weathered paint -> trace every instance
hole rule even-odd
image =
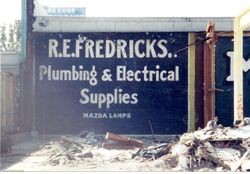
[[[1,131],[0,129],[1,138],[5,136],[7,134],[9,134],[16,131],[19,124],[18,116],[18,103],[19,91],[17,90],[18,84],[17,76],[15,74],[8,72],[3,72],[5,71],[4,69],[1,73],[1,108],[0,123]]]
[[[184,47],[188,44],[188,33],[148,32],[141,32],[135,33],[131,33],[37,33],[35,38],[36,86],[36,111],[36,125],[39,133],[77,133],[85,129],[93,130],[96,133],[104,133],[108,131],[120,133],[147,134],[151,133],[149,124],[149,120],[151,121],[155,134],[173,134],[182,133],[187,131],[188,113],[188,96],[187,92],[188,84],[188,51],[186,50],[180,52],[175,55],[174,52]],[[124,52],[128,55],[131,54],[130,58],[117,58],[117,55],[110,58],[86,58],[84,50],[81,50],[80,57],[76,58],[75,46],[67,47],[67,40],[62,39],[70,39],[73,44],[79,37],[101,43],[103,41],[116,41],[120,39],[129,44],[129,40],[133,41],[156,40],[157,42],[163,39],[167,40],[167,56],[163,58],[152,58],[152,54],[147,58],[140,58],[133,52],[126,48]],[[146,66],[151,70],[159,69],[160,70],[173,70],[178,66],[179,78],[172,81],[158,81],[154,80],[150,81],[117,81],[116,77],[118,65],[134,71],[140,70]],[[54,68],[59,69],[69,69],[73,66],[80,67],[82,65],[84,70],[89,70],[95,66],[98,83],[92,87],[88,81],[60,81],[46,79],[45,70],[43,65],[50,65]],[[84,103],[81,91],[88,88],[91,93],[105,94],[112,93],[115,89],[122,90],[121,94],[127,93],[128,95],[136,93],[138,102],[133,104],[112,104],[108,107],[106,104],[101,106],[94,103]],[[100,78],[104,70],[111,70],[111,75],[115,78],[111,81],[105,81]],[[49,54],[49,41],[53,39],[57,40],[59,45],[57,50],[51,50]],[[101,118],[95,120],[91,114],[102,114]],[[124,118],[114,118],[114,114],[124,114]],[[146,49],[145,45],[141,45],[139,49],[141,53]],[[162,53],[161,49],[155,45],[154,47],[158,53]],[[94,51],[95,56],[102,57],[99,51]],[[66,49],[65,53],[62,48],[63,42]],[[56,43],[51,42],[51,46]],[[103,48],[107,48],[104,43]],[[99,47],[94,49],[99,50]],[[69,56],[66,52],[70,53]]]
[[[204,125],[205,127],[208,122],[208,121],[213,119],[215,116],[215,86],[214,82],[215,78],[214,71],[215,60],[214,59],[214,49],[216,36],[215,35],[215,24],[211,22],[209,22],[207,26],[206,33],[206,38],[210,38],[204,44]]]
[[[245,30],[249,28],[247,27],[250,27],[250,6],[245,10],[238,16],[237,17],[239,20],[239,27],[237,29]]]
[[[62,17],[64,18],[56,17],[47,17],[41,16],[36,18],[33,27],[33,32],[204,32],[206,26],[208,21],[212,21],[216,23],[217,31],[233,31],[233,18],[229,17],[181,17],[147,17],[143,18],[139,17],[135,17],[131,18],[127,17],[90,17],[78,18]],[[47,25],[42,25],[43,22]]]
[[[216,52],[215,50],[216,56],[216,88],[223,89],[223,91],[216,91],[216,114],[219,118],[219,122],[226,126],[232,125],[234,120],[233,99],[233,88],[234,90],[233,81],[233,62],[234,58],[233,49],[233,37],[219,37],[218,41],[216,44]],[[249,117],[250,115],[250,89],[249,91],[250,85],[250,63],[249,65],[250,59],[250,37],[243,37],[243,57],[240,59],[243,63],[243,85],[244,101],[243,99],[244,105],[244,116]]]
[[[190,132],[195,130],[195,115],[196,117],[195,108],[195,68],[196,70],[195,63],[195,45],[193,45],[189,47],[188,52],[188,90],[188,131]],[[189,45],[195,42],[195,33],[189,33],[188,36]]]
[[[201,42],[197,44],[196,43],[195,52],[195,110],[196,118],[195,122],[196,122],[195,128],[197,129],[204,126],[204,67],[203,69],[204,61],[204,51],[203,49],[204,47],[202,42]],[[201,41],[201,39],[205,38],[205,34],[201,33],[196,33],[196,39],[197,41]]]
[[[241,59],[243,56],[243,31],[244,30],[240,29],[240,19],[238,18],[236,18],[234,22],[234,59],[233,63],[234,75],[234,121],[241,120],[242,122],[244,117],[243,114],[243,63],[241,60]]]
[[[250,25],[250,8],[249,8],[243,12],[238,16],[234,19],[234,59],[233,63],[234,73],[234,123],[238,120],[243,121],[244,115],[244,106],[243,101],[244,97],[243,90],[243,61],[242,63],[241,59],[243,56],[243,31],[249,27]]]

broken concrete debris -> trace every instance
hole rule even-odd
[[[250,162],[250,126],[250,125],[232,128],[219,126],[207,127],[203,129],[190,133],[186,133],[181,136],[180,140],[175,143],[165,144],[161,147],[161,146],[156,147],[154,150],[145,148],[140,150],[131,156],[133,159],[140,158],[151,159],[156,160],[157,158],[161,158],[165,160],[167,166],[173,168],[177,168],[180,170],[184,170],[197,171],[205,167],[214,168],[214,169],[222,167],[223,170],[228,171],[250,171],[250,166],[246,167]]]
[[[244,120],[244,125],[250,125],[250,117],[245,117]]]
[[[48,164],[52,166],[61,165],[65,165],[76,166],[78,165],[85,160],[94,158],[94,156],[92,152],[91,151],[92,145],[90,145],[99,141],[94,138],[93,134],[92,132],[90,137],[90,133],[89,133],[84,137],[86,138],[78,138],[74,136],[72,137],[68,136],[68,137],[64,136],[60,137],[60,138],[50,142],[50,143],[42,147],[41,146],[41,151],[43,151],[43,153],[49,154],[46,161],[44,161],[44,164]]]
[[[158,146],[152,147],[150,148],[140,149],[134,154],[132,154],[132,159],[136,158],[137,157],[141,157],[155,160],[163,156],[164,155],[165,155],[169,152],[171,145],[169,144],[163,144]]]
[[[250,161],[250,156],[246,155],[244,156],[248,150],[250,145],[249,141],[250,137],[250,125],[236,128],[222,127],[216,127],[218,128],[208,130],[207,128],[196,131],[192,133],[186,133],[181,136],[179,143],[173,144],[168,155],[170,154],[176,156],[179,165],[183,168],[187,168],[187,166],[189,170],[196,170],[203,167],[206,167],[212,163],[214,168],[219,167],[223,167],[223,169],[230,171],[235,171],[239,170],[242,171],[246,171],[250,170],[250,167],[246,168],[240,167],[245,161]],[[243,160],[244,162],[239,162]]]
[[[79,137],[62,137],[43,147],[46,154],[50,154],[46,163],[52,165],[63,165],[76,166],[82,164],[85,162],[97,165],[102,160],[112,163],[121,163],[134,161],[146,166],[150,166],[155,164],[165,166],[166,170],[183,171],[250,171],[250,125],[243,125],[231,128],[231,127],[216,126],[211,129],[206,128],[198,130],[194,132],[184,134],[174,141],[170,141],[163,143],[157,143],[146,141],[145,138],[143,142],[138,139],[130,138],[129,137],[108,132],[104,138],[99,138],[92,132],[86,132]]]
[[[91,145],[95,145],[99,143],[100,141],[95,135],[93,131],[83,130],[85,131],[83,131],[78,135],[81,139],[82,137],[83,142],[86,144]]]
[[[81,156],[78,157],[87,158],[93,158],[93,154],[90,152],[88,152],[86,153]]]
[[[250,147],[250,126],[246,122],[243,126],[239,126],[232,128],[228,127],[224,127],[221,125],[217,125],[217,120],[211,120],[206,128],[190,133],[186,133],[181,136],[179,141],[174,143],[167,143],[153,146],[155,147],[140,148],[136,153],[132,154],[132,159],[143,159],[155,160],[159,158],[164,158],[166,162],[166,166],[169,166],[181,169],[188,170],[198,170],[205,167],[214,168],[222,168],[223,170],[234,171],[249,171],[250,167],[245,167],[244,163],[249,163],[250,159],[249,151]],[[104,144],[103,146],[110,147],[106,149],[120,149],[117,147],[128,149],[130,148],[124,146],[129,139],[125,137],[120,138],[120,135],[114,135],[114,137],[112,133],[107,133],[106,138],[107,139],[115,140],[119,143],[113,144]],[[174,160],[177,163],[173,163]]]

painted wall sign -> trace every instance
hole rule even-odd
[[[81,7],[43,7],[46,9],[48,17],[49,16],[63,16],[65,17],[70,16],[68,17],[72,16],[81,17],[85,16],[85,8],[83,7],[79,8]]]
[[[65,6],[51,6],[42,0],[35,0],[34,3],[35,7],[34,12],[34,16],[51,16],[68,17],[85,17],[86,15],[86,7],[79,6],[79,4],[74,4],[74,2],[70,2],[72,3]]]
[[[111,131],[119,133],[138,134],[150,134],[149,119],[151,122],[155,133],[160,134],[184,133],[187,129],[187,69],[188,65],[187,50],[175,54],[174,52],[184,47],[188,44],[188,40],[187,33],[147,32],[139,32],[137,33],[37,33],[35,40],[36,97],[36,103],[37,128],[40,133],[78,133],[83,130],[92,130],[97,133],[104,133],[107,131]]]
[[[216,114],[219,118],[219,121],[224,125],[229,126],[233,124],[233,64],[232,66],[233,60],[233,43],[232,41],[233,37],[219,37],[218,43],[217,41],[216,46],[216,88],[224,89],[224,92],[216,92]],[[244,87],[244,92],[243,90],[244,98],[244,112],[246,117],[250,117],[250,37],[244,37],[243,42],[243,55],[242,59],[243,63]]]

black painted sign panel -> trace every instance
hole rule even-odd
[[[165,32],[139,32],[137,33],[36,33],[35,44],[35,54],[36,88],[35,104],[36,122],[38,132],[47,134],[78,133],[83,130],[91,130],[97,133],[105,133],[108,131],[119,133],[132,134],[150,134],[149,119],[152,124],[155,134],[171,134],[182,133],[187,130],[187,74],[188,61],[187,50],[176,53],[175,52],[188,44],[188,34],[176,32],[175,33]]]
[[[233,37],[219,37],[218,41],[216,44],[216,88],[223,89],[225,92],[216,92],[216,114],[219,118],[219,122],[225,126],[229,126],[233,124],[233,67],[233,40],[232,42]],[[243,77],[244,83],[243,87],[244,107],[244,116],[249,118],[250,114],[250,37],[243,37],[243,57],[242,59],[244,68],[243,73]]]

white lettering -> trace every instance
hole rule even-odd
[[[64,39],[63,42],[63,57],[68,58],[70,57],[70,53],[69,55],[68,51],[70,47],[70,45],[69,45],[71,41],[70,39]]]
[[[83,48],[83,46],[81,45],[84,41],[81,39],[77,39],[76,42],[75,53],[76,51],[76,57],[79,58],[80,56],[80,50],[84,49]]]
[[[39,68],[39,80],[51,80],[70,81],[77,81],[75,80],[84,81],[88,81],[91,86],[96,86],[98,82],[97,77],[97,72],[95,66],[94,67],[93,65],[91,70],[83,70],[83,66],[81,65],[80,65],[78,70],[77,71],[76,66],[72,65],[73,66],[69,69],[55,69],[50,65],[46,66],[44,65],[40,65]]]
[[[81,93],[82,99],[81,97],[80,101],[81,104],[85,104],[89,103],[89,97],[86,93],[90,92],[89,91],[88,89],[82,89],[80,93]]]
[[[80,40],[78,35],[78,39],[74,40],[68,39],[62,39],[61,45],[56,39],[50,39],[48,45],[48,53],[49,57],[70,58],[77,58],[81,57],[81,50],[85,57],[83,58],[136,58],[134,57],[141,58],[169,58],[173,56],[166,56],[168,55],[172,55],[172,53],[169,53],[167,47],[166,48],[167,40],[162,39],[160,40],[155,39],[153,40],[148,39],[130,40],[119,39],[115,40],[97,40],[87,39],[87,37],[81,37]],[[61,53],[57,51],[62,50]],[[70,52],[71,49],[73,52]],[[72,47],[75,49],[70,48]]]
[[[144,52],[140,52],[141,48],[140,50],[140,44],[145,44],[145,41],[141,39],[141,40],[136,41],[135,44],[135,55],[140,58],[141,58],[145,57],[145,53]]]
[[[233,60],[234,56],[233,55],[233,51],[229,51],[225,54],[230,58],[230,73],[228,77],[226,77],[227,82],[228,81],[232,81],[234,80],[233,75]],[[246,72],[250,70],[250,57],[246,62],[244,58],[241,58],[241,59],[243,62],[243,71]]]
[[[110,40],[106,40],[106,49],[105,50],[106,58],[110,58],[114,56],[115,52],[115,46],[114,42]]]
[[[158,53],[158,57],[161,58],[163,58],[167,56],[168,52],[167,48],[165,48],[167,47],[163,45],[165,44],[166,45],[167,44],[167,40],[161,40],[157,43],[158,47],[162,50],[162,53]]]
[[[49,39],[49,58],[54,57],[58,57],[57,49],[58,45],[58,41],[54,39]]]
[[[141,70],[127,70],[126,66],[117,66],[116,80],[119,81],[138,81],[136,82],[145,81],[157,81],[155,82],[162,81],[179,81],[179,66],[175,66],[175,69],[173,70],[168,70],[160,69],[160,65],[156,65],[155,70],[150,70],[149,71],[148,66],[143,66],[145,67]]]
[[[149,40],[148,39],[146,43],[147,45],[146,56],[149,57],[152,55],[153,58],[156,58],[157,57],[156,54],[154,47],[154,46],[156,42],[156,40],[153,40],[152,42]]]
[[[88,58],[92,57],[93,59],[94,55],[94,50],[93,52],[94,42],[91,40],[87,40],[85,46],[85,57]]]
[[[39,68],[39,80],[43,80],[43,77],[46,73],[47,75],[47,67],[43,65],[40,65]]]
[[[82,98],[78,101],[82,104],[96,104],[99,109],[104,107],[108,109],[114,104],[136,104],[138,103],[138,99],[137,98],[138,94],[136,93],[131,94],[127,93],[123,93],[123,90],[121,89],[113,89],[115,90],[111,93],[91,93],[88,88],[86,90],[85,88],[80,91],[81,97]]]
[[[96,42],[96,58],[104,58],[104,55],[102,54],[101,53],[102,48],[103,50],[103,46],[104,40],[99,40],[97,41]]]
[[[127,53],[126,55],[125,47],[127,46],[127,42],[124,40],[117,40],[117,58],[123,58],[121,57],[126,58],[127,58]]]

